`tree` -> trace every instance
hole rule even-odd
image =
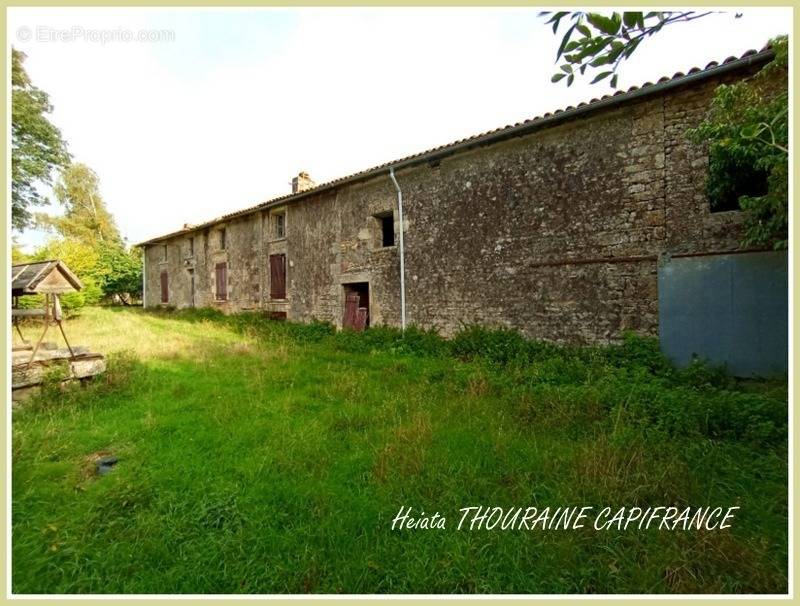
[[[783,36],[769,42],[776,57],[752,77],[729,85],[720,85],[716,90],[708,117],[696,128],[689,131],[690,139],[709,146],[709,172],[706,189],[711,205],[719,204],[732,197],[738,197],[738,204],[745,214],[745,236],[743,244],[751,246],[771,246],[777,249],[787,248],[788,242],[788,38]],[[740,187],[743,180],[747,186],[759,180],[765,181],[766,191],[750,192]]]
[[[37,215],[37,220],[40,224],[52,226],[65,238],[72,238],[88,243],[121,244],[121,237],[111,214],[107,209],[99,190],[99,179],[94,171],[83,163],[73,163],[64,169],[58,182],[54,188],[55,197],[64,208],[64,214],[60,216]]]
[[[140,249],[134,247],[128,250],[118,246],[105,246],[101,251],[100,263],[109,269],[103,288],[105,295],[119,298],[122,302],[128,304],[130,296],[140,296],[142,292],[142,253]]]
[[[127,303],[131,295],[141,294],[141,257],[138,250],[128,250],[104,201],[99,189],[99,178],[91,168],[81,163],[72,163],[64,169],[54,189],[55,195],[65,212],[60,216],[37,214],[37,223],[53,229],[59,234],[36,252],[37,258],[59,258],[65,261],[84,283],[84,290],[76,296],[66,299],[65,304],[72,309],[99,302],[104,297],[115,297]]]
[[[552,24],[553,33],[557,35],[560,24],[568,18],[572,23],[565,31],[557,52],[556,63],[563,57],[564,62],[550,80],[555,83],[564,80],[569,87],[574,82],[576,72],[584,75],[588,68],[599,71],[591,83],[596,83],[610,77],[610,87],[615,88],[617,84],[617,72],[621,62],[629,58],[643,41],[673,24],[690,22],[712,14],[712,12],[697,13],[692,11],[662,12],[615,12],[608,16],[597,13],[560,11],[555,13],[541,11],[540,16],[549,17],[547,24]]]
[[[52,110],[47,94],[33,85],[23,66],[25,55],[16,49],[12,49],[12,194],[12,227],[19,231],[30,225],[32,217],[30,207],[45,204],[48,200],[37,191],[37,184],[52,185],[52,171],[69,163],[69,155],[60,132],[46,117]]]

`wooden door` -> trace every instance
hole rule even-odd
[[[345,302],[345,308],[343,322],[343,327],[348,328],[356,329],[360,298],[358,292],[351,291],[346,293]]]
[[[359,331],[364,330],[369,324],[369,284],[365,282],[348,284],[344,286],[345,296],[345,308],[342,326]]]

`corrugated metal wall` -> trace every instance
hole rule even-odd
[[[687,365],[695,355],[715,363],[724,363],[735,376],[767,376],[788,372],[788,256],[786,252],[759,252],[664,259],[659,265],[658,277],[659,297],[659,332],[662,351],[678,365]]]

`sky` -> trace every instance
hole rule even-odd
[[[291,178],[303,169],[319,183],[436,146],[607,94],[611,89],[578,79],[572,87],[550,83],[558,41],[535,8],[274,8],[253,9],[141,8],[41,8],[8,8],[8,39],[27,55],[25,66],[34,84],[50,95],[53,123],[60,128],[75,161],[87,163],[100,177],[102,195],[127,241],[134,243],[289,193]],[[789,32],[793,18],[789,8],[737,8],[739,19],[732,12],[716,14],[691,23],[675,25],[643,43],[621,70],[618,86],[623,89],[761,47],[773,36]],[[16,239],[27,250],[43,242],[48,234],[29,230]]]

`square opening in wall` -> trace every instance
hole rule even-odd
[[[714,159],[713,170],[706,188],[711,213],[735,211],[741,210],[739,199],[744,196],[751,197],[760,197],[768,194],[768,172],[757,167],[751,162],[741,162],[722,154]]]

